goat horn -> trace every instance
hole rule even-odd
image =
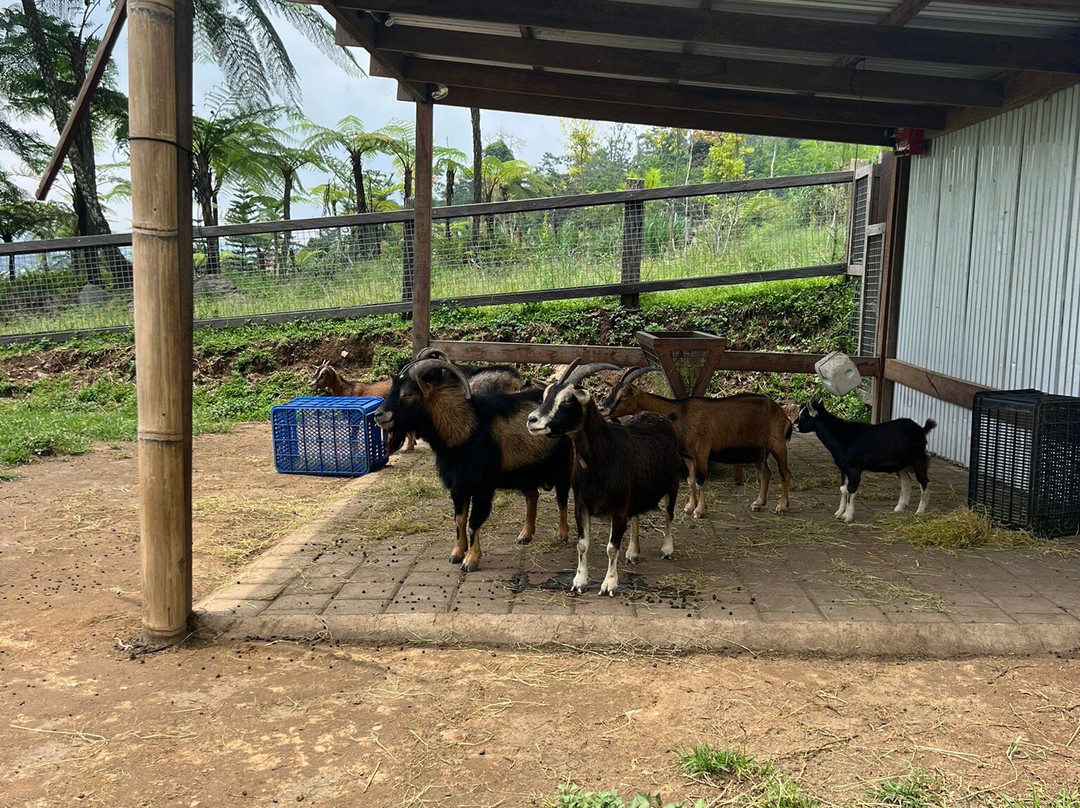
[[[621,370],[620,366],[608,363],[592,363],[576,368],[570,375],[560,382],[560,386],[569,386],[576,385],[586,377],[600,371],[607,370]]]
[[[662,369],[654,366],[646,366],[642,367],[636,367],[627,369],[616,385],[616,389],[624,385],[628,385],[640,377],[649,373],[662,371]]]
[[[419,352],[417,354],[414,361],[431,358],[449,361],[448,355],[443,351],[429,347],[425,347]]]
[[[455,365],[447,360],[430,358],[413,361],[408,368],[408,375],[414,379],[418,379],[419,376],[428,371],[437,368],[445,368],[455,375],[461,382],[463,387],[466,399],[470,399],[472,394],[468,379],[462,371]]]
[[[556,383],[556,387],[562,387],[564,383],[573,370],[577,367],[580,362],[580,357],[572,361],[565,369],[559,379]]]

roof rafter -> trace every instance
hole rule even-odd
[[[453,61],[405,57],[401,67],[402,76],[415,83],[435,83],[458,87],[469,87],[545,97],[571,97],[576,99],[740,115],[890,127],[905,126],[928,129],[940,129],[945,125],[945,108],[749,92],[684,85],[674,87],[666,84],[548,72],[541,74],[522,69],[465,64]],[[377,65],[373,62],[373,73],[378,75]]]
[[[363,8],[393,14],[429,15],[438,18],[620,35],[825,54],[982,66],[992,68],[1080,74],[1080,46],[1072,41],[892,27],[813,19],[802,19],[724,11],[654,6],[608,0],[549,0],[540,4],[531,0],[442,0],[436,4],[422,0],[335,0],[339,8]]]
[[[733,132],[884,146],[892,144],[886,127],[735,115],[683,109],[664,108],[557,97],[545,97],[448,85],[450,93],[437,104],[462,107],[474,107],[553,116],[612,121],[678,128]]]
[[[768,90],[791,90],[841,96],[879,98],[946,105],[999,107],[1002,102],[1002,88],[999,82],[934,77],[917,74],[791,64],[581,44],[537,39],[518,40],[513,38],[430,29],[399,24],[389,27],[379,26],[374,37],[377,50],[454,59],[470,59],[532,66],[538,64],[560,69]]]

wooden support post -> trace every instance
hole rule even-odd
[[[413,252],[414,266],[412,308],[412,348],[415,353],[428,346],[430,338],[432,185],[433,106],[430,101],[418,102],[416,104],[415,170],[414,229]]]
[[[192,354],[192,231],[190,173],[192,94],[192,0],[129,0],[128,9],[129,108],[138,426],[138,450],[144,634],[152,641],[176,641],[186,637],[192,606],[191,458]]]
[[[877,341],[877,353],[885,361],[896,358],[904,254],[910,181],[911,157],[891,157],[890,185],[891,191],[888,198],[880,296]],[[872,404],[872,423],[879,423],[892,419],[894,382],[884,376],[884,370],[882,376],[875,380]]]
[[[624,216],[622,240],[622,265],[621,282],[625,284],[639,282],[641,278],[641,269],[643,250],[644,201],[639,200],[624,202]],[[638,308],[640,304],[639,293],[626,293],[621,296],[621,304],[627,308]],[[627,178],[626,190],[644,190],[644,179]]]

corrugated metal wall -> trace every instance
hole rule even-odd
[[[931,142],[929,153],[913,159],[897,353],[898,359],[984,385],[1005,389],[1032,387],[1058,394],[1080,395],[1080,107],[1080,85]],[[968,464],[971,412],[897,385],[894,417],[934,418],[940,425],[930,436],[931,452]]]

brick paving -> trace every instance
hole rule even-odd
[[[1080,537],[1041,543],[1037,550],[945,550],[914,547],[899,534],[899,526],[941,515],[964,503],[967,471],[935,458],[931,465],[931,509],[927,517],[892,513],[900,488],[894,476],[866,474],[852,525],[831,518],[838,500],[837,473],[815,437],[795,435],[790,448],[794,483],[789,513],[750,512],[757,487],[751,471],[746,486],[733,486],[729,470],[720,468],[708,483],[709,516],[698,521],[676,513],[674,559],[659,560],[660,519],[642,519],[642,559],[635,566],[620,565],[622,585],[616,598],[596,594],[606,563],[606,534],[598,530],[589,554],[593,590],[577,596],[567,591],[577,559],[575,546],[554,539],[555,509],[552,494],[542,495],[537,539],[526,547],[515,542],[524,506],[516,493],[500,495],[482,537],[481,569],[466,575],[448,561],[453,529],[448,496],[432,485],[420,499],[384,506],[388,491],[408,480],[435,479],[431,455],[423,447],[350,486],[350,495],[317,523],[287,539],[198,606],[197,617],[210,631],[267,637],[321,631],[346,639],[452,639],[456,642],[557,642],[570,631],[575,645],[626,642],[805,652],[952,655],[966,653],[1074,653],[1080,645]],[[385,508],[416,516],[401,532],[376,540]],[[769,509],[775,504],[779,479],[774,473]]]

